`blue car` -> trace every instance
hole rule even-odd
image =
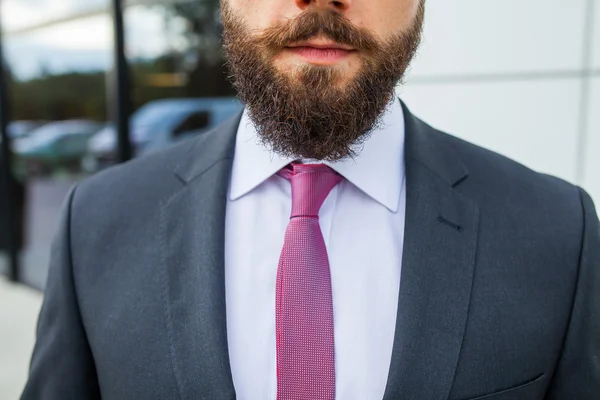
[[[242,110],[242,105],[236,98],[211,98],[189,99],[167,99],[150,102],[133,114],[130,121],[130,137],[135,156],[137,156],[163,148],[173,143],[193,137],[211,129]],[[112,125],[108,125],[94,136],[89,142],[88,153],[83,163],[84,169],[90,172],[100,169],[117,161],[118,148],[116,128]]]
[[[15,154],[15,168],[19,174],[24,172],[34,175],[44,175],[52,172],[58,168],[65,168],[77,172],[81,163],[81,159],[85,156],[89,140],[104,126],[100,122],[86,120],[69,120],[51,122],[33,130],[25,136],[13,140],[12,147]]]

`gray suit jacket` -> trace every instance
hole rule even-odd
[[[437,131],[411,115],[405,107],[407,194],[406,229],[396,332],[385,400],[452,400],[475,399],[498,400],[600,400],[600,225],[590,197],[580,189],[553,177],[539,174],[503,157]],[[226,197],[239,116],[194,140],[100,173],[79,184],[69,195],[52,253],[51,266],[29,377],[23,400],[111,399],[193,399],[230,400],[236,397],[230,369],[227,344],[224,285],[224,225]]]

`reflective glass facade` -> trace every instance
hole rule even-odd
[[[230,116],[241,108],[226,77],[220,43],[219,0],[129,0],[119,6],[116,0],[47,0],[43,2],[24,0],[7,0],[2,2],[1,17],[4,86],[2,119],[5,123],[8,155],[2,153],[3,176],[9,175],[10,187],[4,178],[0,193],[0,273],[11,274],[10,250],[18,250],[19,280],[41,288],[45,280],[51,242],[64,198],[77,181],[121,161],[123,148],[117,116],[125,112],[130,115],[127,133],[133,156],[142,156],[179,141],[199,135]],[[119,56],[115,23],[118,15],[123,19],[125,65],[116,62]],[[118,80],[119,72],[125,72],[129,82],[125,88]],[[127,110],[116,109],[119,104],[131,105]],[[6,164],[11,167],[6,175]]]

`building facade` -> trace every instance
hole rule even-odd
[[[2,119],[4,126],[2,161],[3,183],[0,199],[2,203],[0,234],[0,269],[14,278],[42,289],[44,283],[52,238],[63,199],[74,183],[115,163],[151,152],[206,131],[241,108],[227,79],[220,45],[219,0],[52,0],[43,2],[8,0],[2,2],[1,11],[3,64]],[[127,141],[120,140],[124,129]]]

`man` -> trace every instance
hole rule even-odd
[[[590,400],[600,398],[600,225],[589,196],[578,188],[440,132],[417,119],[394,96],[394,88],[401,79],[419,43],[424,11],[421,0],[223,0],[224,42],[232,77],[247,112],[195,140],[102,173],[80,184],[70,194],[52,256],[51,269],[25,399],[195,399],[360,400],[383,399]]]

